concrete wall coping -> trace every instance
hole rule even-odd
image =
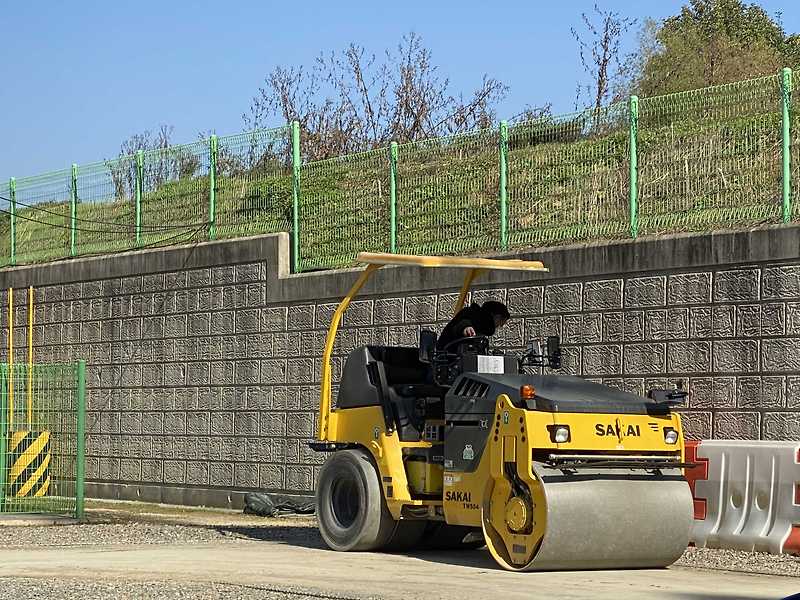
[[[633,240],[601,241],[490,255],[542,260],[549,269],[549,273],[488,272],[476,283],[480,287],[499,285],[528,284],[556,279],[562,281],[657,272],[665,274],[714,266],[735,265],[787,261],[800,257],[800,226],[793,224],[768,226],[743,230],[649,236]],[[252,237],[199,243],[189,246],[159,248],[0,269],[1,288],[35,287],[254,262],[264,262],[266,266],[267,303],[297,303],[339,299],[355,280],[361,268],[290,274],[290,238],[286,232]],[[458,289],[462,275],[459,270],[393,266],[383,268],[375,274],[362,291],[364,296]]]

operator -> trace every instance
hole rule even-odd
[[[509,309],[502,303],[497,301],[488,301],[480,305],[473,303],[459,311],[444,328],[436,343],[437,349],[442,350],[451,342],[462,337],[472,337],[478,335],[491,336],[510,319]]]

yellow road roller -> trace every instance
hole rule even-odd
[[[460,338],[439,349],[434,331],[422,330],[417,347],[367,345],[355,349],[346,357],[333,410],[330,360],[342,314],[373,272],[387,264],[464,270],[464,282],[454,311],[462,309],[473,279],[489,270],[547,271],[540,261],[361,253],[357,259],[366,266],[333,314],[323,354],[318,439],[310,444],[315,451],[328,453],[316,482],[316,510],[320,534],[329,548],[339,551],[401,551],[487,547],[500,566],[513,571],[667,567],[680,557],[688,545],[694,502],[683,472],[686,467],[681,419],[672,409],[687,396],[679,382],[674,388],[648,390],[646,397],[628,393],[578,377],[557,374],[561,364],[560,339],[555,336],[532,341],[524,353],[513,355],[493,349],[485,335]]]

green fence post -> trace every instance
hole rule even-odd
[[[397,253],[397,199],[396,195],[397,173],[398,147],[397,142],[392,141],[390,145],[390,237],[390,253]]]
[[[86,399],[85,395],[86,373],[86,362],[82,360],[77,363],[77,391],[76,389],[77,417],[76,427],[77,433],[76,456],[76,519],[82,519],[84,515],[85,489],[85,419]]]
[[[507,199],[507,172],[508,150],[508,126],[507,121],[503,120],[500,123],[500,161],[499,184],[500,222],[500,242],[501,250],[505,251],[508,247],[508,222]]]
[[[78,165],[73,163],[72,165],[71,182],[70,218],[70,256],[75,256],[76,254],[77,218],[77,203],[78,199],[77,184]]]
[[[791,219],[792,205],[791,191],[790,136],[790,112],[792,88],[792,70],[789,68],[783,68],[781,85],[782,91],[782,212],[783,222],[788,223]]]
[[[209,188],[209,239],[214,240],[216,236],[216,207],[217,167],[218,145],[218,139],[216,135],[211,135],[210,140]]]
[[[292,167],[293,193],[293,211],[292,234],[292,271],[296,273],[300,272],[300,258],[299,253],[300,249],[299,236],[299,213],[300,191],[300,164],[301,160],[300,149],[300,129],[299,122],[295,120],[291,124]]]
[[[639,221],[638,208],[638,171],[637,148],[638,124],[639,111],[638,108],[638,96],[632,95],[629,100],[629,186],[630,196],[629,200],[630,222],[630,232],[632,239],[638,236]]]
[[[9,182],[10,208],[10,261],[11,265],[16,265],[16,183],[15,178],[11,177]]]
[[[136,154],[135,172],[135,228],[136,246],[141,245],[141,207],[143,183],[143,151],[139,150]]]

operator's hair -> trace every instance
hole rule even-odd
[[[505,319],[510,319],[510,314],[506,305],[501,302],[497,301],[487,301],[483,303],[482,308],[486,310],[491,314],[500,316]]]

